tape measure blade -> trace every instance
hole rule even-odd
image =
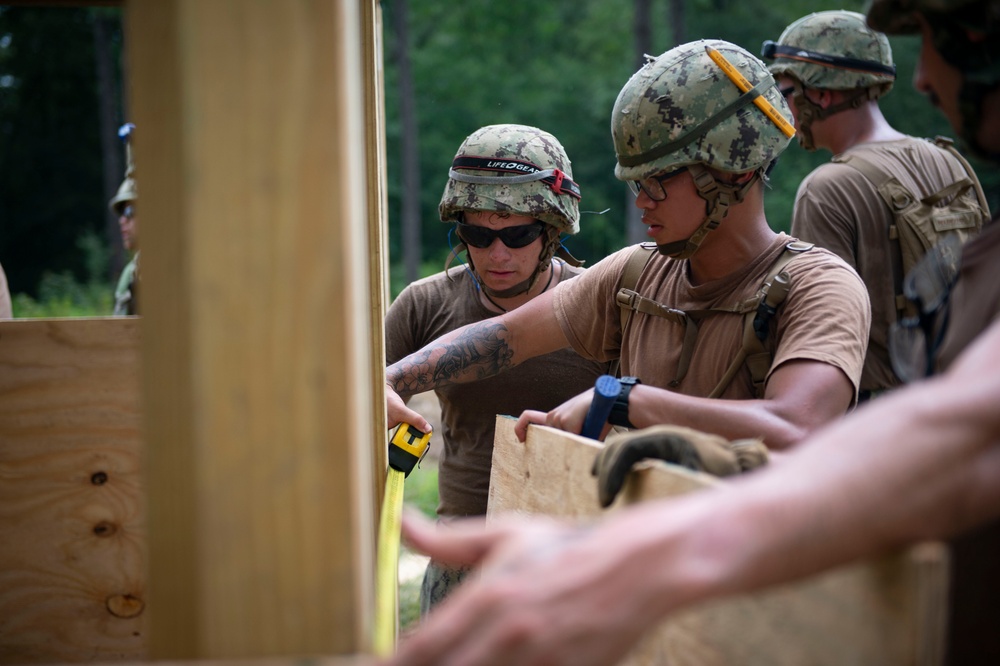
[[[377,657],[390,657],[394,651],[398,629],[398,568],[400,544],[401,516],[403,501],[403,487],[405,476],[403,472],[390,468],[388,472],[385,491],[380,518],[376,570],[376,600],[373,648]]]

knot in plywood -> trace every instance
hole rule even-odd
[[[111,614],[117,617],[126,619],[136,617],[142,613],[144,609],[144,602],[139,598],[129,594],[120,594],[109,596],[106,600],[106,607]]]

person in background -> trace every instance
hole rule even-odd
[[[402,644],[392,666],[428,664],[571,664],[582,666],[616,663],[646,632],[666,616],[697,603],[777,585],[920,540],[1000,533],[1000,238],[1000,226],[993,220],[963,248],[958,279],[948,297],[948,329],[935,356],[938,375],[889,393],[813,434],[776,464],[737,478],[726,487],[629,507],[586,527],[544,518],[516,518],[437,529],[410,515],[403,526],[412,547],[449,562],[485,566],[489,572],[448,601]],[[947,117],[967,145],[1000,166],[1000,0],[873,0],[866,18],[873,28],[889,33],[920,33],[922,45],[914,83]],[[985,613],[976,602],[996,606],[998,541],[981,540],[977,559],[988,565],[972,577],[981,593],[971,600],[959,588],[950,605],[971,611],[980,631],[966,633],[960,624],[949,624],[948,664],[999,663],[995,609]]]
[[[872,310],[872,323],[860,390],[861,401],[901,384],[889,358],[890,328],[901,319],[914,314],[903,295],[903,278],[910,265],[920,260],[927,248],[949,234],[963,241],[977,232],[990,215],[976,177],[959,154],[930,141],[906,135],[891,127],[879,108],[879,99],[891,90],[897,74],[887,36],[867,26],[863,13],[839,10],[813,13],[790,24],[776,42],[765,41],[762,54],[772,62],[768,68],[790,102],[801,146],[810,151],[821,149],[833,153],[833,160],[817,168],[804,179],[797,192],[791,229],[793,235],[833,251],[859,272],[868,289]],[[940,192],[950,193],[935,205],[921,206],[920,202]],[[925,223],[915,228],[908,221],[914,216],[926,217]],[[934,219],[948,221],[940,230]],[[920,242],[908,244],[914,234]]]
[[[385,321],[386,361],[394,364],[428,342],[459,327],[513,311],[583,272],[579,264],[561,244],[561,235],[578,233],[580,189],[572,179],[571,164],[562,145],[552,134],[528,125],[505,124],[482,127],[465,138],[452,161],[439,208],[441,220],[451,224],[460,244],[452,254],[467,253],[467,266],[455,267],[417,281],[406,287],[389,307]],[[442,409],[438,518],[443,522],[486,514],[496,414],[518,414],[530,407],[550,408],[594,385],[597,378],[607,370],[607,364],[585,360],[567,348],[532,359],[510,372],[465,385],[442,386],[436,390]],[[425,614],[461,583],[469,570],[449,567],[432,560],[426,570],[421,590],[421,610]]]
[[[132,257],[123,269],[116,286],[115,292],[114,315],[138,315],[139,255],[139,242],[138,223],[136,217],[136,205],[138,197],[134,164],[131,147],[131,139],[136,127],[132,123],[126,123],[119,130],[119,136],[125,145],[127,166],[125,176],[116,193],[109,203],[109,207],[117,216],[123,244],[126,250],[132,253]]]

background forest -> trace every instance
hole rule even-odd
[[[565,242],[572,252],[590,264],[624,245],[643,239],[628,189],[613,177],[614,153],[610,138],[610,111],[620,88],[642,61],[642,53],[658,54],[678,43],[708,37],[730,40],[757,54],[764,39],[777,39],[786,24],[812,11],[828,8],[862,9],[862,0],[820,6],[813,0],[617,0],[558,0],[542,3],[519,0],[469,0],[447,3],[436,0],[387,0],[383,2],[391,277],[393,295],[412,279],[441,269],[448,251],[447,227],[439,222],[436,209],[451,159],[464,137],[481,125],[512,122],[538,126],[555,134],[566,148],[583,191],[581,234]],[[59,316],[110,313],[112,284],[125,260],[117,228],[105,205],[122,179],[125,157],[114,131],[129,117],[122,97],[128,70],[119,9],[0,7],[0,258],[15,298],[15,316]],[[896,87],[881,103],[887,118],[902,132],[926,136],[952,133],[943,118],[913,90],[910,83],[919,42],[914,38],[891,39],[900,76]],[[796,186],[828,153],[809,154],[793,144],[772,174],[773,189],[766,196],[767,215],[774,229],[787,230]],[[996,179],[984,182],[996,206]]]

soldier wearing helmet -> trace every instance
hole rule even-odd
[[[615,175],[633,185],[648,233],[660,252],[631,246],[608,257],[578,277],[538,296],[526,307],[464,329],[452,336],[392,365],[387,372],[389,387],[407,392],[470,379],[515,366],[527,358],[570,346],[583,356],[601,362],[619,361],[628,386],[612,413],[612,424],[639,427],[669,422],[736,438],[762,436],[770,447],[787,448],[813,428],[844,413],[853,403],[862,366],[868,319],[867,297],[859,277],[835,255],[819,248],[795,253],[784,270],[791,286],[785,301],[764,327],[772,362],[764,364],[759,388],[741,354],[746,311],[758,307],[762,283],[774,264],[788,253],[794,239],[771,231],[765,219],[762,196],[767,171],[788,143],[788,110],[762,62],[744,50],[723,41],[701,41],[677,47],[646,64],[623,88],[612,112],[611,128],[618,159]],[[592,395],[587,391],[550,412],[531,410],[523,415],[517,431],[523,438],[527,422],[542,422],[579,433]],[[745,94],[711,56],[721,54],[751,88]],[[623,296],[620,292],[626,272],[640,258],[637,284]],[[414,417],[389,393],[390,422]],[[619,303],[636,305],[626,321]]]
[[[138,315],[139,245],[138,223],[135,210],[138,197],[131,147],[131,138],[135,128],[134,124],[126,123],[119,130],[118,135],[125,145],[127,166],[125,176],[115,195],[109,202],[109,207],[117,216],[123,244],[126,250],[133,253],[132,258],[123,269],[116,286],[114,311],[114,315]]]
[[[970,552],[963,544],[978,546],[979,565],[970,570],[976,600],[963,584],[948,590],[953,604],[972,610],[979,635],[971,636],[951,622],[947,660],[934,647],[921,656],[950,665],[998,663],[996,608],[977,608],[977,600],[995,605],[998,548],[1000,393],[1000,226],[991,221],[963,250],[962,269],[951,305],[953,319],[947,334],[957,346],[979,339],[944,359],[948,366],[941,376],[910,385],[872,402],[809,437],[781,462],[742,478],[728,489],[627,506],[601,520],[582,525],[550,519],[508,521],[436,531],[409,519],[405,526],[410,542],[429,554],[446,554],[460,561],[488,566],[488,572],[444,613],[425,622],[411,642],[404,642],[394,664],[437,663],[458,659],[465,664],[551,662],[556,654],[568,663],[615,663],[661,620],[697,604],[775,586],[923,540],[949,538],[983,525],[983,540],[962,539],[952,555]],[[966,75],[985,81],[1000,57],[982,57],[1000,46],[999,0],[875,0],[868,17],[876,29],[891,30],[895,22],[922,30],[924,41],[915,84],[949,113],[957,132],[963,129],[965,113],[957,113]],[[1000,91],[995,78],[982,93],[978,110],[967,112],[978,121],[967,129],[984,150],[1000,155]],[[953,50],[981,56],[964,62]],[[950,25],[940,37],[935,33],[945,21]],[[801,659],[830,657],[828,651]]]
[[[772,61],[769,68],[791,105],[801,145],[808,150],[824,149],[834,154],[834,160],[815,169],[798,187],[790,233],[833,251],[858,271],[868,289],[872,310],[872,323],[861,385],[862,401],[901,383],[890,361],[889,343],[890,329],[909,314],[903,295],[904,268],[896,219],[897,205],[890,206],[883,193],[883,181],[892,178],[911,200],[923,201],[960,181],[976,177],[959,156],[929,140],[904,135],[890,126],[879,108],[878,99],[891,89],[897,74],[887,36],[870,28],[861,13],[839,10],[813,13],[790,24],[776,42],[765,41],[762,55]],[[979,202],[976,186],[946,200],[954,209],[947,233],[966,237],[977,232],[988,215]],[[902,195],[888,197],[897,202]]]
[[[472,133],[461,144],[451,164],[439,208],[441,220],[450,224],[459,241],[452,258],[465,251],[467,266],[454,267],[410,284],[389,307],[385,322],[387,361],[393,364],[433,340],[460,327],[511,312],[582,272],[578,263],[561,244],[561,235],[578,233],[580,189],[573,179],[571,164],[560,142],[546,131],[523,125],[506,124],[486,126]],[[607,368],[606,364],[583,359],[567,348],[531,360],[506,373],[467,385],[439,386],[436,391],[442,410],[443,432],[441,437],[438,514],[443,521],[486,513],[496,413],[517,414],[530,407],[552,407],[590,387]],[[428,566],[421,591],[422,613],[441,601],[465,577],[466,571],[431,562]]]

